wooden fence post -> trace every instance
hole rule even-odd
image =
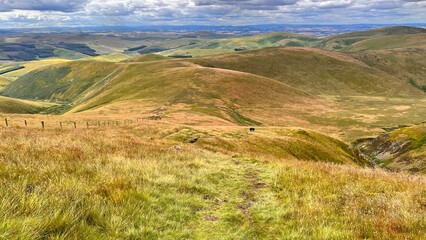
[[[61,121],[60,123],[60,128],[62,129],[63,128],[62,123]]]
[[[45,125],[44,121],[41,121],[42,129],[46,128],[45,127]]]
[[[74,128],[77,128],[76,122],[74,122]]]
[[[89,128],[89,122],[87,120],[86,123],[87,128]]]
[[[7,128],[9,126],[7,118],[5,118],[5,123]]]
[[[24,120],[25,127],[26,126],[28,126],[27,121],[28,120]]]

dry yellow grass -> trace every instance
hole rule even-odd
[[[0,196],[0,238],[10,239],[232,239],[422,239],[426,237],[424,230],[426,226],[426,177],[391,173],[376,169],[366,169],[353,165],[339,165],[310,161],[312,157],[306,156],[298,161],[269,151],[277,144],[265,145],[254,152],[239,147],[228,153],[229,144],[241,144],[249,139],[256,140],[252,144],[278,139],[284,143],[289,140],[283,136],[294,131],[290,129],[261,129],[250,136],[246,128],[222,127],[200,127],[194,128],[166,123],[146,121],[121,126],[71,129],[48,128],[42,131],[38,126],[0,128]],[[60,120],[66,121],[68,117],[13,115],[8,118],[17,121],[27,117],[31,122]],[[192,144],[187,142],[187,137],[199,136],[199,140]],[[212,138],[216,139],[215,148],[211,148],[205,143]]]
[[[25,68],[5,74],[3,75],[11,80],[15,80],[24,75],[34,70],[40,69],[57,64],[69,62],[70,60],[59,58],[47,58],[49,59],[36,60],[27,62],[21,65],[25,67]]]

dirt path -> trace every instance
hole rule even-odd
[[[205,208],[198,212],[199,224],[197,227],[195,235],[197,239],[223,239],[224,235],[231,239],[265,239],[278,229],[271,229],[269,223],[280,216],[277,212],[279,205],[273,189],[273,177],[276,171],[272,166],[254,161],[255,160],[240,158],[232,158],[232,163],[223,170],[224,174],[222,179],[215,184],[215,190],[220,189],[219,194],[215,196],[204,195]]]

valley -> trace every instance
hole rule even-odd
[[[2,37],[0,43],[0,169],[0,230],[0,239],[68,239],[170,239],[239,239],[352,239],[426,239],[426,166],[426,29],[412,27],[389,27],[330,36],[314,36],[292,33],[274,33],[234,36],[209,32],[177,33],[82,33],[32,34]]]

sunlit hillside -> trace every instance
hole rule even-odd
[[[194,30],[180,31],[178,25],[174,31],[98,30],[94,28],[61,32],[40,29],[18,35],[13,31],[0,32],[0,183],[0,239],[312,239],[426,239],[426,119],[426,29],[412,27],[390,27],[326,36],[316,36],[272,31],[275,25],[261,34],[244,28],[229,32],[222,29],[211,31]],[[337,27],[321,25],[310,31],[333,31]],[[299,26],[301,33],[310,28]]]

